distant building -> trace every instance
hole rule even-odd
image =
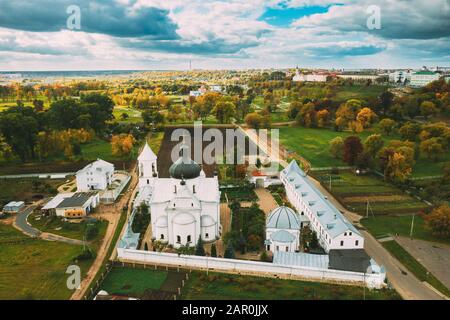
[[[222,86],[218,85],[211,85],[210,87],[210,91],[213,92],[222,93],[223,91],[223,90]]]
[[[202,95],[202,93],[200,91],[196,90],[191,90],[189,94],[190,96],[194,97],[198,97]]]
[[[370,80],[374,81],[381,77],[379,76],[381,75],[367,74],[341,74],[337,75],[337,77],[345,79],[360,80]]]
[[[3,207],[3,212],[6,213],[17,213],[22,210],[25,206],[25,203],[22,201],[14,201],[10,202]]]
[[[430,83],[439,79],[440,75],[440,74],[430,71],[420,71],[418,72],[413,73],[412,72],[410,85],[414,87],[421,87],[425,86]]]
[[[305,172],[297,164],[294,159],[280,174],[280,178],[285,187],[287,197],[290,202],[301,215],[305,215],[310,221],[310,225],[317,235],[319,243],[327,253],[332,249],[360,249],[364,247],[364,239],[361,234],[342,214],[309,180]]]
[[[398,70],[391,73],[389,73],[389,82],[394,83],[404,84],[411,81],[411,71],[409,70]]]
[[[328,74],[320,73],[304,74],[300,73],[299,69],[297,67],[295,75],[292,80],[295,82],[326,82],[327,80]]]
[[[114,169],[114,165],[110,163],[100,159],[88,165],[76,173],[77,191],[81,192],[85,192],[93,190],[106,190],[113,180]]]

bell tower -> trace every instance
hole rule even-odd
[[[158,176],[157,161],[157,157],[148,144],[147,142],[138,158],[139,187],[142,187],[146,185],[150,185],[152,180]]]

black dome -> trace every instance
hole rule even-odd
[[[189,157],[186,146],[182,146],[181,149],[182,157],[180,158],[171,165],[169,169],[169,173],[172,178],[179,179],[191,179],[199,177],[201,170],[200,164],[198,164]]]

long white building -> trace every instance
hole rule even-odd
[[[440,74],[434,72],[428,71],[418,71],[420,72],[416,72],[411,75],[411,80],[410,85],[414,87],[422,87],[434,81],[439,80]]]
[[[293,160],[280,174],[280,178],[285,187],[287,198],[301,215],[306,215],[310,222],[309,224],[316,233],[321,245],[327,253],[332,249],[362,249],[364,246],[364,239],[361,234],[342,214],[310,181],[304,171],[300,169],[297,163]]]

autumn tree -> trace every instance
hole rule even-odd
[[[358,114],[362,107],[362,103],[360,100],[354,99],[350,99],[339,107],[335,115],[336,119],[335,122],[336,127],[338,130],[342,130],[347,126],[348,126],[350,122],[355,121],[356,117],[357,113]]]
[[[384,142],[380,134],[373,134],[366,138],[364,142],[364,150],[374,159],[376,155],[383,146]]]
[[[430,159],[434,161],[437,161],[441,155],[445,152],[445,149],[442,142],[442,139],[434,137],[429,139],[428,139],[420,143],[420,151],[424,154]]]
[[[430,229],[434,236],[444,239],[450,239],[450,208],[448,204],[444,204],[436,208],[428,215],[426,215],[424,219],[426,224],[426,228]]]
[[[396,123],[394,120],[387,118],[385,118],[378,123],[378,127],[381,132],[389,136],[392,132],[393,134],[394,130]]]
[[[120,134],[118,135],[114,135],[111,140],[112,154],[116,156],[129,156],[133,148],[133,146],[135,142],[133,135],[129,134]]]
[[[360,123],[361,124],[363,128],[367,128],[371,126],[371,124],[375,121],[377,117],[376,115],[370,108],[366,107],[362,109],[359,112],[356,117],[356,121]]]
[[[333,157],[337,159],[342,159],[344,150],[344,141],[342,137],[338,136],[330,141],[330,152]]]
[[[329,119],[330,115],[328,110],[324,109],[323,109],[319,111],[318,111],[316,116],[317,118],[317,126],[322,128],[323,127],[327,126],[329,122]]]
[[[227,123],[229,122],[231,117],[235,114],[236,110],[236,107],[234,103],[230,101],[219,101],[215,106],[212,111],[212,112],[219,121],[221,123]]]
[[[355,136],[349,136],[351,137],[347,137],[344,141],[344,151],[343,158],[346,163],[350,165],[354,165],[357,159],[359,154],[363,151],[363,146],[359,137]]]
[[[429,101],[423,101],[420,106],[420,109],[421,115],[425,117],[426,119],[439,113],[439,110],[433,102]]]

